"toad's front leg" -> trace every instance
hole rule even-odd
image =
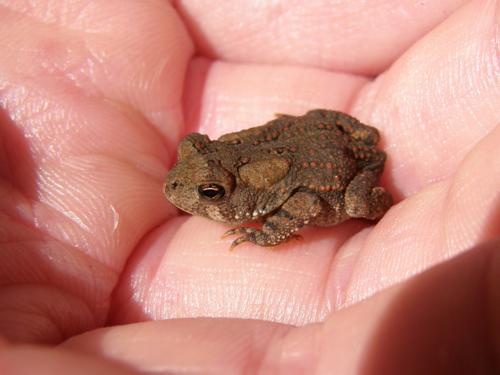
[[[316,195],[305,192],[297,192],[290,197],[275,213],[267,217],[260,231],[259,229],[245,227],[235,228],[226,232],[223,237],[236,234],[242,234],[242,236],[236,239],[231,246],[231,251],[236,246],[244,242],[251,242],[260,246],[274,246],[286,241],[292,237],[299,237],[293,234],[321,212],[321,201]]]

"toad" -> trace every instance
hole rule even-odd
[[[225,235],[240,235],[231,245],[231,249],[246,241],[262,246],[273,246],[298,236],[294,233],[306,225],[333,226],[351,218],[379,219],[392,205],[392,197],[383,187],[377,186],[386,158],[385,152],[377,148],[379,134],[376,128],[364,124],[348,114],[329,110],[318,109],[307,112],[304,116],[280,115],[264,125],[223,135],[216,140],[211,140],[205,135],[194,133],[187,135],[178,146],[178,159],[176,165],[167,175],[164,190],[167,199],[186,212],[238,226],[228,231]],[[261,228],[239,226],[256,219],[262,222]]]

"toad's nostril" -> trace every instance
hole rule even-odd
[[[174,190],[178,187],[179,184],[178,181],[174,181],[170,183],[170,187],[173,191]]]

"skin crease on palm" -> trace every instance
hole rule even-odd
[[[179,373],[393,374],[406,367],[418,374],[429,368],[451,373],[500,369],[500,170],[500,25],[500,2],[491,0],[401,1],[237,1],[218,4],[210,1],[127,1],[41,1],[0,0],[0,373],[136,373],[140,372]],[[273,251],[246,244],[229,253],[230,239],[219,239],[228,226],[179,213],[162,195],[162,181],[174,158],[178,139],[192,130],[215,136],[267,122],[276,113],[302,114],[313,107],[346,111],[379,129],[388,160],[382,181],[398,202],[376,225],[355,220],[332,228],[303,230],[303,241],[290,242]]]

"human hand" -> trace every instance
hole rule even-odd
[[[2,332],[8,340],[54,343],[84,331],[88,334],[74,338],[65,346],[91,352],[97,357],[114,357],[91,337],[117,345],[111,338],[118,337],[138,355],[160,339],[162,357],[149,365],[180,369],[198,365],[195,358],[178,366],[179,353],[204,352],[191,342],[178,339],[214,328],[215,336],[228,335],[221,347],[233,346],[243,332],[259,337],[293,331],[289,327],[243,320],[256,319],[288,325],[306,325],[302,330],[315,330],[313,323],[334,321],[336,332],[357,307],[368,314],[381,295],[363,303],[359,301],[497,235],[500,158],[494,157],[499,138],[499,101],[496,2],[473,2],[460,9],[452,1],[421,10],[412,6],[356,9],[354,4],[332,7],[256,6],[249,10],[233,2],[217,8],[197,2],[175,4],[181,15],[163,2],[131,3],[121,10],[118,3],[82,2],[83,8],[61,1],[52,10],[44,7],[20,8],[14,0],[3,6],[1,35],[7,52],[2,55],[1,136],[4,143],[1,172],[3,241],[0,262]],[[195,217],[180,216],[162,197],[161,184],[181,135],[194,129],[214,136],[267,121],[276,112],[298,114],[317,107],[345,110],[380,129],[389,158],[383,183],[401,201],[374,227],[353,221],[335,228],[303,230],[304,242],[291,242],[274,251],[243,244],[233,254],[227,251],[231,240],[218,240],[227,227]],[[93,331],[98,326],[157,319],[193,317],[235,317],[237,322],[196,320],[159,322]],[[148,363],[130,362],[130,366],[147,369]],[[373,327],[381,324],[384,317],[374,317]],[[140,348],[129,343],[140,335]],[[214,58],[193,58],[195,46],[200,55]],[[362,333],[369,335],[370,327],[361,325]],[[256,349],[272,353],[270,345]],[[339,346],[336,355],[347,359]],[[327,337],[324,346],[335,347]],[[436,27],[451,12],[453,16]]]

